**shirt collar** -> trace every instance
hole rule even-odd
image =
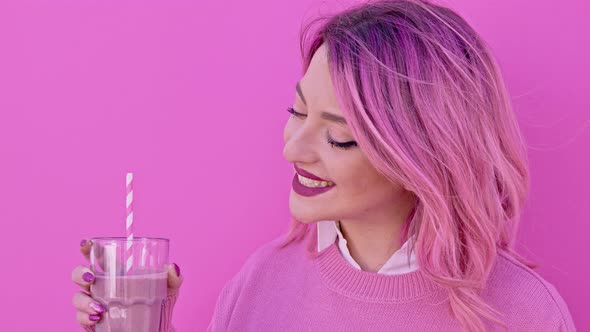
[[[340,230],[338,222],[333,220],[317,221],[318,252],[322,251],[337,241],[337,245],[341,253],[348,262],[357,269],[362,270],[358,264],[352,257],[348,249],[347,242]],[[377,273],[390,275],[410,272],[416,270],[418,267],[414,251],[409,253],[410,244],[415,240],[413,234],[390,258],[380,269]]]

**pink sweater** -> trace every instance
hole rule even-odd
[[[349,264],[340,253],[336,242],[313,256],[306,254],[318,243],[312,239],[318,232],[309,231],[304,239],[281,249],[277,247],[284,237],[279,237],[255,251],[247,260],[239,272],[225,284],[219,296],[208,328],[209,332],[228,331],[434,331],[456,331],[461,327],[452,316],[445,291],[427,279],[421,269],[399,275],[385,275],[358,270]],[[536,273],[504,253],[500,253],[489,279],[488,287],[483,296],[487,303],[502,311],[510,331],[576,331],[566,304],[553,285],[544,280]],[[486,330],[503,330],[498,326],[487,322]]]

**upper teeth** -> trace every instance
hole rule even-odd
[[[332,182],[328,181],[318,181],[311,179],[305,177],[299,174],[297,174],[298,176],[299,182],[308,187],[326,187],[331,186],[334,184]]]

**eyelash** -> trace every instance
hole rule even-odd
[[[337,142],[328,137],[327,140],[329,144],[333,147],[337,147],[345,150],[351,148],[358,145],[355,141],[346,142],[342,143],[341,142]],[[305,114],[302,114],[295,111],[293,107],[288,107],[287,110],[292,115],[290,116],[298,117],[300,118],[305,116]]]

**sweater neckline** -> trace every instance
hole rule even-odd
[[[441,290],[441,287],[427,277],[421,268],[407,273],[391,275],[387,275],[359,270],[350,265],[340,253],[335,242],[322,251],[316,254],[316,259],[321,277],[329,288],[339,293],[362,301],[375,302],[405,302],[419,299]]]
[[[361,268],[351,255],[347,245],[347,241],[342,234],[339,220],[327,220],[323,221],[319,221],[315,230],[317,233],[317,251],[319,252],[326,248],[336,240],[337,246],[341,254],[350,265],[354,266],[357,270],[361,270]],[[387,275],[407,273],[416,270],[418,266],[416,258],[415,250],[409,250],[415,236],[411,235],[402,245],[380,268],[378,273]]]

